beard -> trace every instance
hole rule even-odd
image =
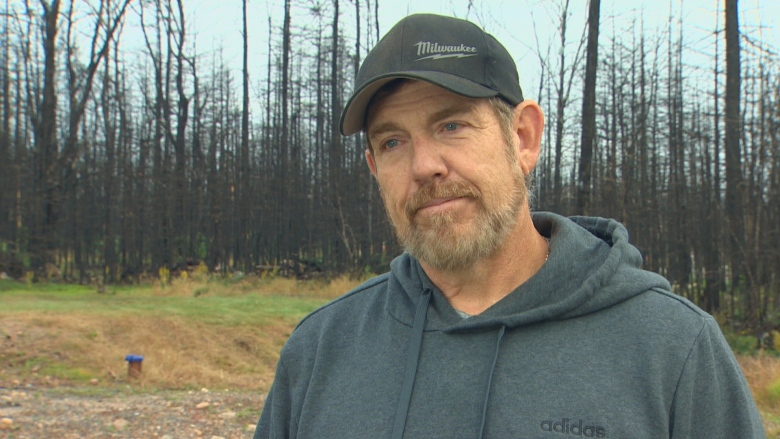
[[[398,239],[403,248],[412,255],[437,270],[448,271],[458,270],[471,266],[477,261],[490,256],[501,246],[506,236],[515,225],[518,219],[518,214],[526,197],[525,181],[520,167],[513,163],[510,188],[494,182],[489,193],[484,193],[471,183],[462,181],[433,182],[417,190],[405,204],[402,212],[393,212],[386,194],[380,191]],[[476,203],[477,215],[468,223],[460,225],[457,214],[451,212],[443,212],[431,215],[424,221],[417,217],[416,212],[432,199],[460,197],[472,199]]]

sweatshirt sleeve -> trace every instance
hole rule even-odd
[[[292,411],[292,403],[290,393],[289,378],[284,367],[282,358],[280,358],[277,367],[274,382],[266,398],[260,418],[254,434],[253,439],[281,439],[296,438],[296,424],[293,420]]]
[[[740,367],[714,319],[708,316],[692,347],[680,377],[671,411],[670,438],[675,439],[691,438],[712,439],[752,439],[765,438],[761,420],[747,384]]]

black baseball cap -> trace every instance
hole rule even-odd
[[[364,129],[366,108],[374,94],[385,84],[395,79],[404,78],[423,80],[460,95],[473,98],[485,98],[498,96],[513,106],[523,101],[516,65],[508,51],[492,36],[471,22],[456,18],[430,14],[413,14],[399,21],[379,42],[370,52],[360,67],[355,83],[356,87],[343,110],[340,121],[340,130],[343,135],[350,135]]]

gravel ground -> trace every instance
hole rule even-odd
[[[180,438],[215,439],[251,438],[262,404],[264,396],[256,392],[228,391],[174,391],[170,390],[141,393],[137,390],[94,387],[65,387],[16,383],[0,383],[0,439],[41,438],[155,438],[176,439]]]

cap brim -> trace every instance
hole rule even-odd
[[[346,136],[362,131],[365,120],[367,106],[376,92],[383,86],[392,80],[401,78],[421,80],[434,84],[456,94],[473,98],[485,98],[498,96],[499,92],[469,80],[447,73],[432,71],[402,71],[378,76],[366,82],[363,87],[355,92],[347,103],[340,119],[340,132]]]

